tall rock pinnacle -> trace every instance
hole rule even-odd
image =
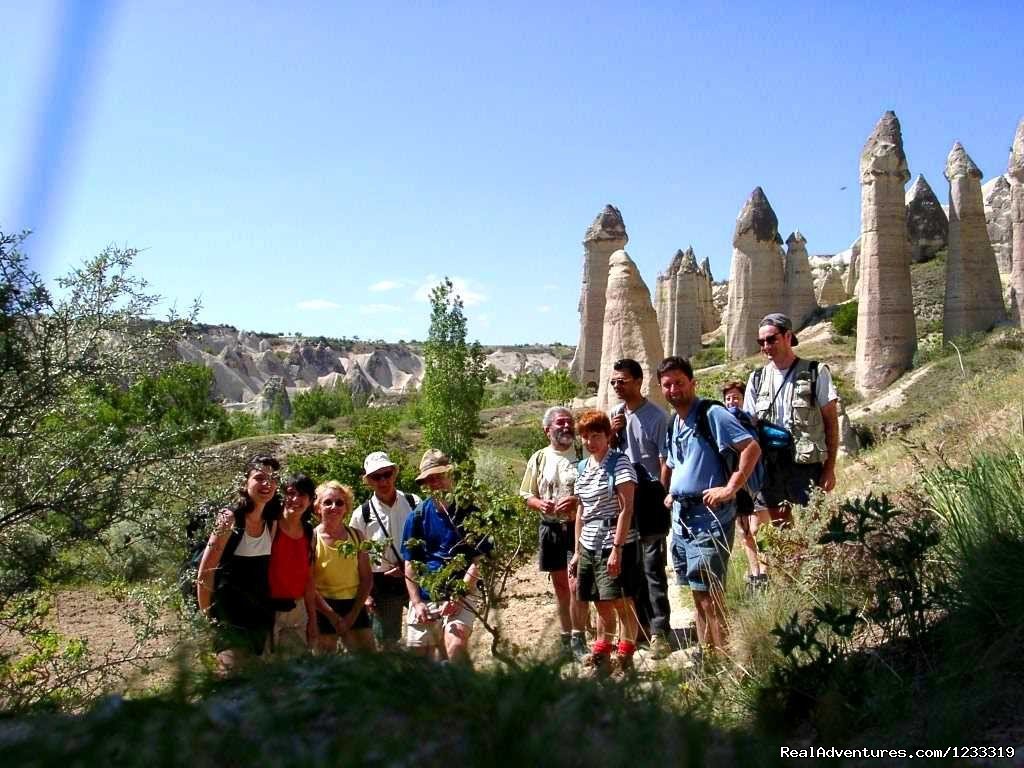
[[[628,237],[620,211],[609,203],[597,216],[587,230],[583,241],[584,255],[581,296],[579,301],[580,327],[579,341],[571,365],[571,374],[580,382],[596,388],[601,368],[601,349],[609,260],[612,253],[625,247]]]
[[[618,402],[608,383],[612,374],[614,361],[624,358],[632,358],[639,363],[644,372],[642,391],[645,396],[661,407],[666,404],[654,374],[664,355],[657,319],[649,291],[634,263],[624,250],[617,250],[610,256],[603,326],[597,408],[606,412]]]
[[[807,319],[817,308],[813,279],[806,246],[807,241],[799,230],[789,235],[786,241],[787,250],[784,259],[784,285],[782,305],[784,311],[794,323],[794,330],[799,330]]]
[[[904,186],[909,177],[899,121],[890,110],[879,121],[863,148],[860,158],[861,208],[861,251],[859,261],[859,303],[856,354],[856,386],[861,393],[870,394],[884,389],[911,366],[916,346],[916,324],[913,312]]]
[[[778,219],[761,187],[756,187],[744,205],[737,219],[733,240],[733,254],[728,291],[728,310],[726,324],[726,351],[729,359],[739,359],[757,353],[757,335],[760,318],[771,312],[782,311],[783,277],[783,261],[779,246]]]
[[[1010,180],[1011,188],[1012,256],[1010,283],[1010,312],[1012,319],[1024,328],[1024,117],[1018,125],[1014,138],[1008,164],[1007,174]]]
[[[912,262],[919,263],[931,260],[937,253],[948,246],[949,224],[947,216],[932,189],[923,176],[919,174],[905,197],[906,211],[907,233],[910,241]]]
[[[981,183],[982,172],[957,141],[948,155],[945,175],[949,182],[949,243],[946,264],[946,282],[943,321],[943,338],[950,342],[959,336],[978,331],[986,331],[1006,318],[997,264],[987,231]]]

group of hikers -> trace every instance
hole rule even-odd
[[[657,383],[670,407],[667,412],[642,396],[643,368],[633,359],[616,360],[609,383],[620,401],[608,414],[591,408],[575,415],[562,405],[546,409],[541,422],[549,444],[529,457],[519,493],[539,520],[539,569],[549,575],[555,594],[562,652],[594,674],[627,675],[638,645],[647,644],[652,658],[663,658],[673,650],[667,572],[669,548],[677,583],[692,590],[699,648],[724,649],[726,638],[724,587],[737,523],[748,562],[747,587],[756,592],[768,578],[754,538],[759,524],[791,525],[793,505],[806,505],[812,487],[834,488],[838,438],[837,395],[828,367],[795,355],[798,340],[789,317],[772,312],[759,323],[758,343],[766,360],[745,382],[731,381],[722,386],[723,403],[699,398],[692,366],[684,357],[666,357],[656,369]],[[222,512],[203,552],[196,581],[200,609],[216,621],[220,665],[227,670],[243,656],[345,648],[358,651],[405,646],[414,652],[456,662],[468,662],[468,644],[481,605],[480,566],[494,545],[487,535],[469,534],[464,523],[475,507],[460,508],[452,497],[452,464],[443,452],[432,448],[423,455],[416,478],[424,497],[395,488],[398,468],[384,451],[366,455],[363,476],[373,495],[355,509],[352,489],[333,480],[315,486],[304,474],[278,479],[279,463],[271,456],[258,456],[249,464],[237,503]],[[419,576],[453,566],[465,584],[446,598],[423,589]],[[591,631],[590,603],[597,614]]]

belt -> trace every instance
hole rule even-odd
[[[703,504],[703,494],[678,494],[680,495],[673,494],[672,499],[682,504],[692,505],[698,503]]]

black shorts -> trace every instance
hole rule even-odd
[[[757,508],[770,507],[778,507],[787,502],[803,506],[807,504],[811,487],[819,484],[823,468],[823,463],[805,464],[798,464],[788,459],[766,461],[767,480],[757,496],[756,503]]]
[[[607,563],[612,550],[592,551],[581,546],[577,575],[577,599],[584,602],[606,601],[636,596],[639,578],[644,576],[637,541],[622,547],[621,568],[618,576],[612,577],[608,574]]]
[[[575,524],[570,522],[551,522],[541,519],[538,532],[539,540],[538,558],[539,570],[543,572],[554,572],[566,570],[569,561],[575,548],[573,539],[575,534]]]
[[[325,598],[325,602],[340,616],[343,617],[348,614],[355,602],[353,599],[337,599]],[[371,625],[365,606],[363,606],[356,618],[350,629],[370,629]],[[319,633],[327,635],[336,634],[335,628],[323,614],[318,611],[317,618]]]

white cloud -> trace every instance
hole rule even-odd
[[[369,291],[374,292],[384,292],[396,289],[402,285],[400,282],[392,280],[382,280],[369,286]]]
[[[549,313],[552,309],[550,305],[541,305],[537,307],[537,311],[541,313]]]
[[[342,306],[327,299],[311,299],[298,302],[296,307],[301,310],[320,311],[338,309]]]
[[[468,307],[477,306],[487,301],[488,297],[469,280],[463,277],[451,276],[451,281],[457,294],[462,298],[464,305]],[[426,277],[424,282],[417,288],[414,295],[417,301],[424,302],[428,301],[432,290],[443,280],[439,277],[431,274]]]
[[[360,306],[360,312],[363,314],[376,314],[395,313],[400,312],[402,308],[398,305],[381,303],[375,303]]]

